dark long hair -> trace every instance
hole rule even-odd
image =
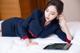
[[[60,0],[50,0],[47,4],[45,8],[44,9],[45,12],[46,8],[47,8],[51,5],[55,6],[57,10],[59,16],[63,11],[64,5],[64,3]],[[51,23],[59,23],[59,18],[58,20],[56,16],[55,19],[52,20]],[[44,15],[42,19],[43,23],[44,25],[45,20]]]
[[[44,11],[48,6],[52,5],[56,7],[58,14],[59,15],[63,12],[64,4],[61,0],[50,0],[47,4],[45,8],[44,7]]]

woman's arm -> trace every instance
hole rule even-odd
[[[67,25],[66,21],[63,15],[60,15],[59,17],[61,29],[66,33],[68,40],[72,40],[72,37]]]

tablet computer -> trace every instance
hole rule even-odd
[[[66,43],[53,43],[55,44],[46,45],[48,46],[44,47],[44,49],[53,50],[68,50],[71,46],[72,45],[71,43],[69,47]]]

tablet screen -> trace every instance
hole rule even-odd
[[[53,50],[51,49],[60,50],[68,50],[69,49],[72,44],[70,44],[70,46],[66,45],[66,43],[53,43],[55,44],[46,45],[48,46],[44,47],[44,49],[48,49]]]

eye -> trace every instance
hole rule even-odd
[[[51,13],[51,15],[55,15],[55,13]]]

